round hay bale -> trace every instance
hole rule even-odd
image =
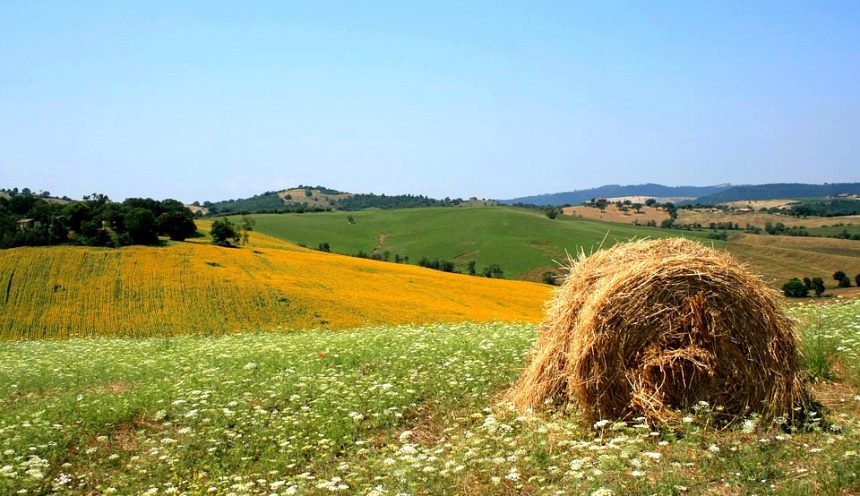
[[[702,400],[719,407],[728,421],[755,412],[767,418],[783,415],[792,416],[793,408],[802,403],[805,394],[800,378],[800,357],[793,322],[780,310],[781,297],[725,253],[685,239],[673,238],[624,243],[588,256],[581,254],[572,264],[569,274],[549,305],[531,359],[508,398],[520,407],[537,407],[549,400],[556,404],[574,401],[589,421],[608,418],[628,420],[642,416],[655,423],[672,423],[679,420],[677,411],[692,407]]]

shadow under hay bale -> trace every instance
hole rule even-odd
[[[520,408],[538,407],[548,399],[559,405],[573,401],[589,421],[608,418],[629,420],[643,415],[652,423],[672,424],[679,420],[677,412],[703,401],[720,408],[726,422],[755,412],[766,418],[793,415],[793,407],[801,405],[806,397],[800,377],[801,362],[793,322],[780,310],[780,297],[726,254],[683,238],[629,242],[577,259],[549,307],[529,363],[508,397]]]

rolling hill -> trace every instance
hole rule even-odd
[[[423,257],[431,259],[440,258],[455,262],[459,270],[465,271],[468,261],[476,261],[478,270],[491,264],[500,264],[507,277],[539,280],[544,271],[559,270],[555,261],[567,261],[567,253],[573,254],[582,248],[587,252],[633,238],[676,236],[680,232],[568,218],[548,219],[541,211],[508,207],[486,207],[482,208],[432,208],[353,212],[333,212],[298,215],[263,214],[254,216],[258,232],[315,248],[326,241],[333,252],[355,255],[358,251],[383,253],[388,250],[390,258],[409,256],[409,263],[417,263]]]
[[[234,249],[217,247],[204,241],[172,243],[164,247],[128,247],[116,249],[77,247],[24,247],[0,251],[0,339],[58,339],[81,336],[145,336],[183,334],[217,334],[260,329],[344,328],[375,324],[469,321],[538,321],[550,287],[526,282],[498,280],[444,273],[419,267],[352,258],[309,250],[254,232],[250,246]]]
[[[782,236],[734,234],[727,242],[708,239],[704,231],[671,230],[566,217],[550,220],[538,210],[499,206],[467,209],[449,208],[412,209],[348,213],[336,212],[296,215],[255,215],[257,231],[314,248],[326,241],[334,252],[353,254],[359,251],[389,251],[390,256],[409,256],[409,263],[416,264],[421,257],[447,259],[455,262],[459,270],[464,270],[467,262],[475,260],[479,269],[490,264],[501,264],[506,277],[539,281],[544,271],[560,271],[556,261],[565,262],[568,256],[583,248],[586,252],[632,238],[686,236],[729,251],[776,288],[792,277],[819,276],[832,286],[831,274],[840,269],[852,275],[860,273],[860,242],[847,240]],[[355,221],[352,225],[348,220],[351,215]]]

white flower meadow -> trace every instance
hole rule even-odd
[[[524,414],[499,401],[500,394],[516,377],[535,338],[536,326],[503,324],[442,324],[363,329],[352,331],[124,340],[0,343],[0,494],[175,494],[254,495],[343,494],[382,495],[447,494],[467,481],[476,492],[602,495],[702,491],[701,481],[718,480],[724,493],[769,493],[774,475],[723,469],[749,456],[753,468],[761,453],[780,452],[788,462],[772,469],[797,484],[817,482],[811,474],[839,473],[852,485],[850,465],[857,463],[858,432],[855,391],[845,397],[845,415],[812,432],[782,432],[752,416],[725,439],[701,426],[701,420],[720,408],[702,403],[683,413],[681,437],[638,420],[628,423],[602,420],[584,426],[571,408]],[[792,308],[792,315],[820,322],[844,364],[860,363],[860,303]],[[832,464],[832,470],[813,470],[815,462]],[[803,466],[791,460],[804,452]]]

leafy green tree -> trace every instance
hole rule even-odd
[[[860,287],[860,273],[858,273],[855,277],[855,282],[858,287]]]
[[[476,260],[472,260],[467,263],[467,274],[471,275],[475,275],[476,273]]]
[[[500,265],[496,264],[492,264],[486,267],[485,267],[482,273],[485,277],[490,278],[497,278],[501,279],[504,278],[504,273]]]
[[[549,207],[544,210],[546,216],[550,219],[556,219],[560,213],[560,209],[559,209],[555,207]]]
[[[326,252],[330,252],[331,251],[330,246],[328,242],[323,242],[319,244],[318,249],[320,251]]]
[[[136,207],[129,210],[124,217],[124,223],[128,234],[134,244],[152,245],[158,244],[157,221],[154,214],[149,210],[144,208]]]
[[[651,207],[653,207],[657,202],[655,198],[647,198],[645,201],[645,205]]]
[[[241,241],[243,245],[247,244],[249,240],[249,234],[253,229],[256,223],[254,218],[250,217],[244,214],[240,219],[238,229],[240,231]]]
[[[66,205],[62,212],[62,216],[64,224],[68,230],[77,232],[80,231],[82,223],[91,217],[91,209],[86,203],[80,202],[76,202]]]
[[[849,276],[843,271],[839,270],[832,275],[833,279],[837,281],[839,288],[846,287],[851,287],[851,282]]]
[[[172,210],[161,213],[158,219],[158,228],[159,232],[170,237],[171,240],[178,241],[182,241],[195,234],[197,228],[195,223],[193,214],[187,209],[183,208],[182,210]]]
[[[808,296],[808,290],[800,280],[796,278],[792,278],[791,280],[783,285],[782,289],[786,297],[804,297]]]
[[[812,285],[816,296],[820,296],[825,291],[825,287],[823,279],[819,277],[812,277]]]
[[[813,288],[812,280],[808,277],[804,277],[803,280],[804,285],[807,289],[808,290],[812,290]]]
[[[237,243],[240,241],[240,235],[235,225],[227,218],[223,218],[214,221],[211,229],[210,234],[213,239],[213,243],[220,246],[232,246],[230,241]]]

